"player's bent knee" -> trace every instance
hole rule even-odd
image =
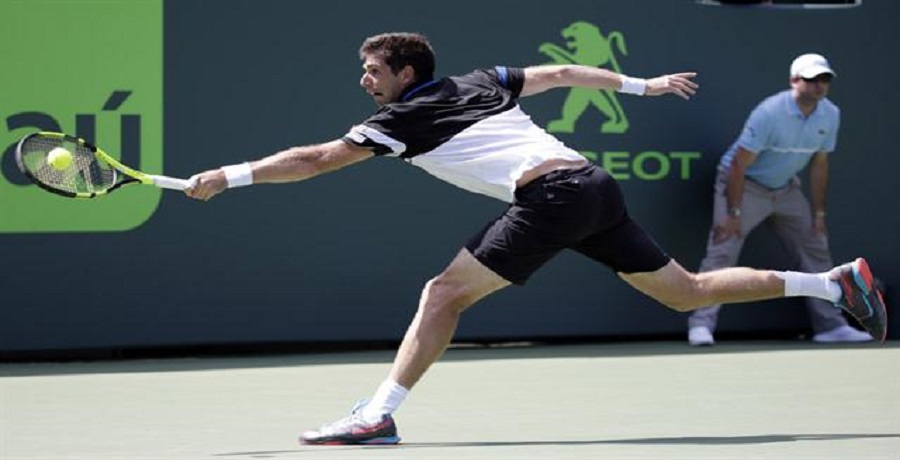
[[[427,282],[424,289],[422,307],[429,310],[436,311],[446,311],[458,313],[465,309],[469,305],[464,294],[464,287],[442,275],[439,275]]]
[[[627,274],[621,275],[623,279],[640,291],[667,307],[676,311],[683,312],[690,311],[702,306],[703,301],[699,284],[696,274],[686,271],[673,261],[669,265],[655,272],[649,273]]]

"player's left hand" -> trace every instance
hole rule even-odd
[[[189,197],[203,201],[207,201],[227,188],[227,181],[223,170],[218,169],[203,172],[195,175],[190,178],[191,187],[185,190],[185,194]]]
[[[648,79],[645,92],[646,96],[655,96],[672,93],[687,100],[692,96],[696,94],[699,85],[691,79],[697,76],[696,72],[684,72],[673,74],[660,76],[655,78]]]

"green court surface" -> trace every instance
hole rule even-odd
[[[343,416],[359,397],[368,397],[388,372],[392,351],[62,363],[0,364],[0,459],[443,459],[779,459],[900,459],[900,347],[895,345],[821,346],[805,342],[725,342],[710,349],[692,349],[682,342],[658,342],[451,349],[416,388],[396,415],[403,445],[388,447],[311,447],[295,444],[297,433]]]

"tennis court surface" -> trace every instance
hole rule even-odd
[[[367,397],[387,374],[393,351],[214,358],[190,358],[62,363],[0,363],[0,459],[615,459],[817,459],[900,459],[900,348],[896,345],[824,346],[803,342],[765,342],[726,342],[709,349],[692,349],[682,342],[659,342],[452,349],[435,365],[395,415],[404,444],[390,447],[302,447],[294,442],[299,432],[342,417],[358,398]]]

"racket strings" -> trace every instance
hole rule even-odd
[[[81,144],[62,138],[39,136],[33,136],[25,141],[21,148],[23,165],[34,178],[43,184],[61,191],[78,194],[83,193],[101,193],[111,188],[116,182],[116,171],[104,162],[99,160],[89,148]],[[62,147],[72,153],[72,161],[71,165],[60,170],[48,163],[48,153],[56,147]]]

